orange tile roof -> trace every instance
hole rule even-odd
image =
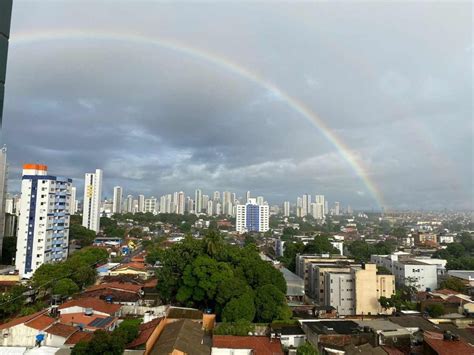
[[[222,336],[218,335],[213,337],[213,347],[221,348],[240,349],[251,349],[255,351],[255,355],[283,355],[281,344],[279,340],[274,340],[270,341],[269,337],[261,336]]]
[[[456,353],[466,355],[474,355],[474,347],[465,342],[463,339],[457,340],[443,340],[443,334],[434,332],[424,332],[424,341],[439,355],[451,355]]]
[[[140,291],[142,287],[141,285],[138,285],[130,283],[112,282],[108,282],[110,283],[105,283],[91,286],[85,290],[85,292],[98,290],[103,289],[108,289],[106,288],[113,289],[122,290],[128,292],[133,292],[135,293]]]
[[[98,298],[90,297],[86,297],[82,298],[76,299],[66,302],[58,307],[59,309],[63,309],[76,306],[86,308],[91,308],[94,310],[112,315],[119,311],[122,306],[117,304],[111,304],[104,301]]]
[[[141,324],[139,330],[139,336],[126,346],[127,349],[135,348],[142,345],[146,343],[152,334],[153,332],[163,319],[164,318],[158,318],[149,322]]]
[[[38,330],[42,330],[46,328],[55,322],[55,319],[46,315],[40,315],[40,316],[33,319],[27,322],[25,322],[25,325],[31,328],[37,329]]]
[[[8,322],[1,324],[0,325],[0,330],[10,328],[20,324],[22,324],[31,320],[47,312],[47,310],[43,310],[36,313],[26,316],[16,318]]]
[[[51,334],[67,338],[79,330],[75,327],[70,325],[60,323],[56,323],[51,326],[45,330],[45,332]]]
[[[136,262],[130,262],[128,263],[122,264],[118,266],[115,270],[120,270],[130,268],[140,270],[145,270],[145,266],[144,263]]]
[[[84,326],[84,328],[96,330],[99,329],[104,329],[108,327],[113,322],[118,319],[114,317],[109,317],[97,315],[88,316],[83,313],[70,313],[66,314],[60,315],[60,323],[73,326],[80,324]],[[88,325],[92,322],[97,319],[104,319],[106,318],[110,318],[109,322],[100,327]]]
[[[77,331],[77,332],[71,335],[65,342],[66,345],[74,345],[81,341],[86,341],[86,342],[92,339],[93,335],[93,333],[81,331]]]

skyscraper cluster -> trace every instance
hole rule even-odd
[[[297,197],[296,202],[293,210],[290,201],[284,201],[283,206],[283,216],[287,217],[293,214],[299,217],[303,217],[310,216],[317,220],[324,220],[327,215],[338,216],[342,214],[343,212],[341,208],[340,202],[334,202],[333,208],[329,208],[329,204],[327,200],[324,195],[315,195],[313,200],[311,194],[305,194]],[[349,215],[353,213],[352,208],[348,205],[346,211]]]

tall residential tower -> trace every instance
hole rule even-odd
[[[83,226],[98,233],[100,229],[100,210],[102,187],[102,177],[103,173],[101,169],[96,169],[95,173],[86,173],[85,176],[84,192],[83,215]]]
[[[0,135],[1,133],[2,117],[5,86],[6,72],[7,63],[8,45],[9,38],[10,32],[11,14],[12,10],[12,0],[1,0],[0,3]]]
[[[15,264],[21,278],[30,278],[33,274],[42,264],[66,260],[68,254],[69,234],[69,224],[70,220],[69,207],[72,180],[67,178],[52,176],[47,173],[47,166],[35,164],[24,164],[21,188],[21,204],[18,224],[17,245]]]

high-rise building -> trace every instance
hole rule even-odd
[[[50,263],[65,260],[68,254],[69,230],[69,208],[72,179],[48,175],[47,166],[35,164],[25,164],[23,168],[23,172],[21,188],[21,203],[17,237],[17,247],[15,264],[20,276],[24,278],[30,278],[38,267],[45,263]]]
[[[240,233],[251,232],[265,232],[269,230],[269,205],[258,205],[256,199],[250,198],[245,205],[237,205],[236,210],[236,231]]]
[[[283,205],[283,216],[288,217],[290,216],[290,203],[289,201],[285,201]]]
[[[325,215],[328,215],[329,213],[329,205],[328,200],[325,200],[324,207],[324,211]]]
[[[210,216],[212,216],[214,212],[214,208],[213,205],[214,201],[213,200],[209,200],[207,203],[207,214]]]
[[[322,206],[322,214],[325,215],[329,212],[327,211],[326,210],[326,206],[325,199],[324,195],[316,195],[315,198],[315,203],[323,205]]]
[[[145,213],[151,213],[155,214],[158,212],[157,209],[157,200],[153,195],[151,198],[145,199]]]
[[[144,213],[145,211],[145,196],[141,194],[138,197],[138,212],[140,213]]]
[[[339,216],[340,214],[340,204],[339,202],[335,202],[334,209],[334,215]]]
[[[0,149],[0,257],[2,254],[2,249],[3,241],[5,230],[6,204],[7,182],[8,171],[7,164],[7,150],[5,146]]]
[[[257,204],[259,205],[263,205],[264,203],[264,197],[262,196],[258,196],[256,200]]]
[[[246,195],[245,203],[247,203],[247,202],[251,197],[251,193],[252,192],[248,191],[247,190]]]
[[[177,196],[177,214],[184,214],[185,210],[185,195],[183,191],[180,191]]]
[[[12,0],[1,0],[0,3],[0,135],[1,133],[2,117],[3,109],[3,105],[5,88],[6,70],[7,65],[8,43],[10,33],[10,29],[12,6]]]
[[[76,214],[77,210],[77,198],[76,200],[77,191],[76,187],[72,186],[71,189],[71,194],[69,206],[70,210],[69,211],[70,215],[72,215]]]
[[[202,209],[206,211],[204,212],[207,212],[207,208],[209,200],[209,195],[202,195]]]
[[[113,190],[113,202],[112,213],[116,214],[120,214],[122,212],[123,194],[123,190],[121,186],[115,186]]]
[[[85,176],[84,192],[83,215],[83,226],[98,233],[100,230],[100,210],[102,194],[102,183],[103,173],[101,169],[96,169],[95,173],[86,173]]]
[[[133,197],[132,195],[128,195],[126,201],[126,212],[128,213],[132,213],[134,212],[133,207]]]
[[[296,213],[297,217],[302,217],[303,215],[303,199],[301,197],[297,197],[296,206]]]
[[[228,191],[224,191],[222,195],[222,200],[223,214],[227,215],[231,215],[232,213],[232,207],[231,196],[231,192]]]
[[[220,193],[219,191],[215,191],[213,194],[213,198],[214,202],[220,202]]]
[[[310,195],[304,194],[302,197],[302,206],[301,217],[303,217],[307,215],[309,211],[310,205],[308,202],[308,196]]]
[[[195,191],[195,195],[194,204],[195,202],[194,211],[197,215],[198,214],[202,212],[202,206],[203,201],[202,196],[202,192],[200,189],[196,189]]]

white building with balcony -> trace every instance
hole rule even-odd
[[[17,245],[15,264],[21,278],[30,278],[36,270],[43,264],[61,261],[66,259],[68,255],[70,212],[71,179],[48,175],[47,166],[35,164],[24,164],[21,191],[21,204],[18,222]]]

